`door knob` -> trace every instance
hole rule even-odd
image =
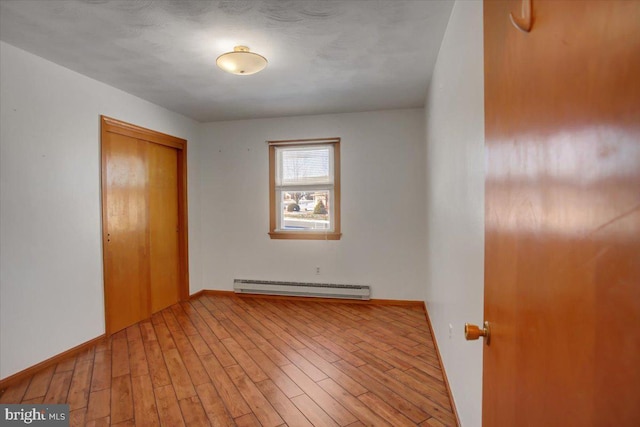
[[[480,336],[484,337],[485,343],[488,345],[490,341],[490,326],[488,321],[485,321],[482,329],[476,325],[465,323],[465,336],[466,340],[477,340]]]

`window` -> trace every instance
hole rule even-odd
[[[337,240],[341,237],[340,227],[340,138],[296,140],[284,141],[269,141],[270,201],[270,238],[275,239]]]

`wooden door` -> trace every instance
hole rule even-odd
[[[177,152],[175,148],[148,142],[147,147],[149,181],[149,217],[150,249],[150,282],[152,286],[151,299],[151,312],[156,312],[179,301],[178,224],[178,181]]]
[[[485,265],[485,319],[491,323],[491,342],[484,346],[483,398],[483,426],[640,426],[640,224],[640,1],[534,1],[532,32],[520,32],[510,23],[509,14],[520,15],[521,1],[484,1],[486,170]]]
[[[186,182],[186,141],[104,117],[102,121],[103,203],[103,232],[106,334],[109,335],[148,317],[152,314],[188,297]]]
[[[104,248],[105,276],[105,306],[107,310],[107,331],[117,331],[149,316],[151,312],[149,301],[150,295],[148,211],[146,142],[114,133],[107,133],[102,141],[106,183],[103,187],[104,225],[106,232]]]

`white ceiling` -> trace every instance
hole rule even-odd
[[[452,7],[452,1],[428,0],[218,0],[0,0],[0,39],[10,44],[201,122],[235,119],[362,111],[423,106],[428,84]],[[215,67],[216,56],[233,49],[234,45],[245,45],[270,60],[264,72],[250,76],[233,76]]]

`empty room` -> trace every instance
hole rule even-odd
[[[640,35],[640,0],[0,0],[0,425],[119,426],[488,426],[640,426]]]

